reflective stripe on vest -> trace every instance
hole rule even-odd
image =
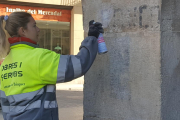
[[[46,91],[44,91],[44,88],[41,89],[33,92],[20,94],[16,95],[6,96],[4,92],[2,90],[1,93],[1,99],[3,99],[2,104],[2,109],[4,113],[15,112],[15,113],[19,113],[23,112],[27,110],[38,108],[42,108],[40,107],[46,108],[44,109],[58,108],[58,103],[57,105],[56,97],[54,100],[50,101],[49,101],[45,99],[40,100],[42,99],[40,99],[35,101],[31,103],[36,96],[40,96],[44,94],[45,94],[46,98],[50,98],[52,96],[50,96],[46,93],[50,93],[55,94],[55,85],[47,85],[46,87]],[[4,105],[3,101],[5,101],[9,102],[9,106],[5,105]],[[20,102],[25,102],[29,104],[23,105],[19,105],[22,103]],[[44,101],[44,102],[43,106],[40,105],[42,105],[42,101]]]

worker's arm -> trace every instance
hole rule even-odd
[[[72,80],[83,75],[88,71],[92,64],[97,54],[98,45],[97,38],[93,36],[90,36],[86,38],[81,44],[79,53],[76,55],[61,55],[60,58],[59,65],[58,69],[57,82],[67,82]]]
[[[43,84],[53,84],[63,82],[67,82],[79,77],[83,75],[88,71],[96,57],[97,53],[98,45],[97,38],[93,36],[90,36],[86,38],[85,39],[81,44],[79,53],[76,55],[61,55],[49,50],[44,49],[39,59],[39,71],[40,79],[42,80]]]
[[[102,28],[102,24],[98,23],[94,26],[92,25],[89,29],[88,36],[81,44],[79,53],[76,55],[61,55],[57,54],[54,52],[46,50],[43,51],[45,52],[41,55],[40,60],[39,66],[40,72],[40,78],[43,80],[44,84],[53,84],[63,82],[67,82],[79,77],[85,74],[89,69],[94,61],[97,54],[98,47],[98,43],[97,39],[99,34],[99,30],[103,29]],[[92,21],[89,23],[92,24]]]
[[[75,55],[62,55],[60,56],[60,60],[58,69],[58,73],[57,82],[67,82],[79,77],[85,74],[89,69],[94,61],[97,54],[98,47],[98,43],[97,39],[99,35],[100,32],[104,32],[101,23],[97,23],[93,24],[94,22],[94,20],[93,20],[89,22],[89,28],[88,37],[81,43],[80,50],[78,54],[74,56]]]

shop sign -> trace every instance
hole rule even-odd
[[[72,22],[71,21],[71,10],[56,9],[52,8],[45,8],[37,7],[25,6],[9,5],[4,4],[0,4],[0,15],[8,15],[12,13],[12,12],[16,12],[21,11],[31,13],[34,19],[36,20],[53,21]]]
[[[10,12],[9,13],[21,11],[26,12],[33,14],[46,15],[51,15],[58,16],[62,16],[61,10],[60,12],[56,11],[44,11],[40,9],[37,10],[33,9],[35,10],[29,9],[26,11],[25,9],[17,8],[13,8],[15,9],[7,7],[6,8],[6,12]]]

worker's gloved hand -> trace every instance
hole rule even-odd
[[[97,39],[100,33],[104,33],[104,30],[101,23],[97,22],[96,21],[94,25],[93,22],[94,24],[94,20],[91,20],[89,23],[89,29],[88,36],[95,36]]]

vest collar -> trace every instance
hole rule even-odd
[[[13,46],[19,44],[25,44],[31,46],[35,48],[39,47],[37,44],[37,42],[31,40],[31,39],[24,37],[11,37],[13,38],[8,38],[8,40],[10,44],[10,46]]]

